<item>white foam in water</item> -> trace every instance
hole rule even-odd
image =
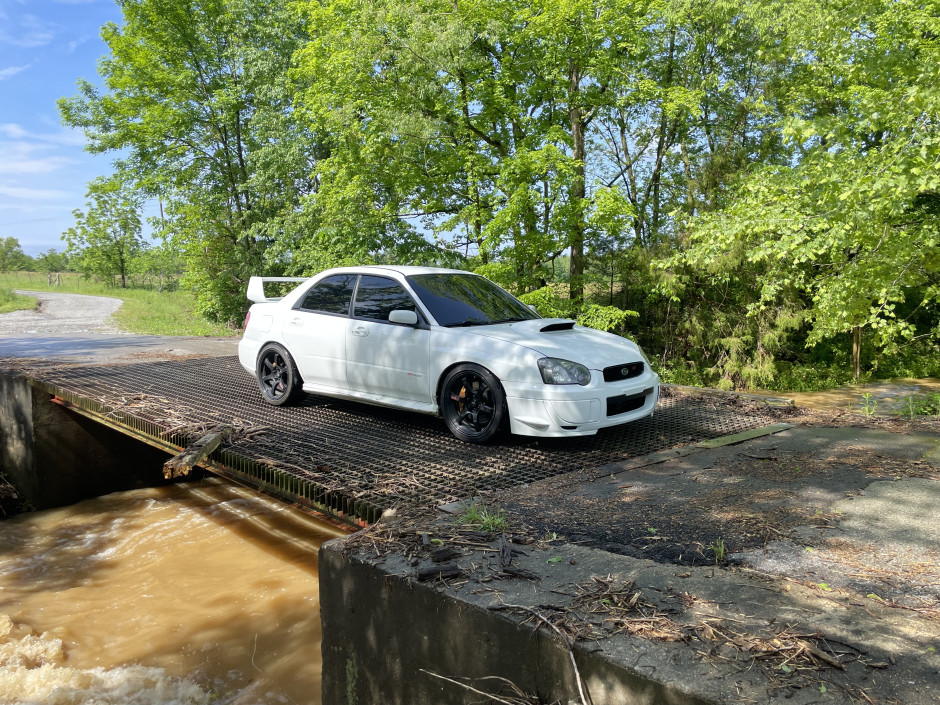
[[[190,681],[169,676],[164,669],[140,666],[127,666],[112,668],[76,669],[61,665],[65,659],[62,640],[29,634],[29,628],[22,625],[15,625],[7,615],[0,615],[0,705],[113,705],[118,702],[127,705],[203,705],[210,701],[212,695]]]

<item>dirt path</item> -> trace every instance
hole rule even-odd
[[[120,299],[98,296],[17,290],[16,293],[37,298],[39,302],[38,309],[18,311],[0,315],[0,336],[33,336],[70,335],[92,333],[116,334],[122,332],[111,322],[111,316],[123,304]]]

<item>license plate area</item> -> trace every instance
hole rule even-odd
[[[629,412],[641,408],[645,403],[647,396],[652,393],[652,387],[642,392],[630,395],[618,395],[607,398],[607,417],[614,416]]]

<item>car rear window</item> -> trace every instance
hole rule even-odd
[[[358,274],[341,274],[331,276],[319,282],[310,289],[303,298],[298,308],[316,312],[344,315],[348,315],[354,287]]]
[[[415,310],[415,304],[403,287],[395,281],[389,278],[363,275],[360,280],[356,295],[354,310],[354,317],[366,318],[384,321],[388,321],[390,312],[394,310]]]
[[[413,275],[407,278],[415,292],[441,326],[466,326],[535,319],[540,317],[524,304],[497,285],[478,275],[449,273]]]

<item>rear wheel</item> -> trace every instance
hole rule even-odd
[[[290,355],[281,345],[274,343],[269,343],[262,348],[258,356],[256,375],[260,391],[265,401],[272,405],[279,406],[288,404],[296,400],[302,393],[302,382],[295,364]]]
[[[455,368],[448,373],[442,385],[439,402],[441,413],[449,429],[456,438],[466,442],[481,444],[489,442],[501,431],[505,417],[505,396],[498,380],[491,372],[477,365],[468,363]]]

